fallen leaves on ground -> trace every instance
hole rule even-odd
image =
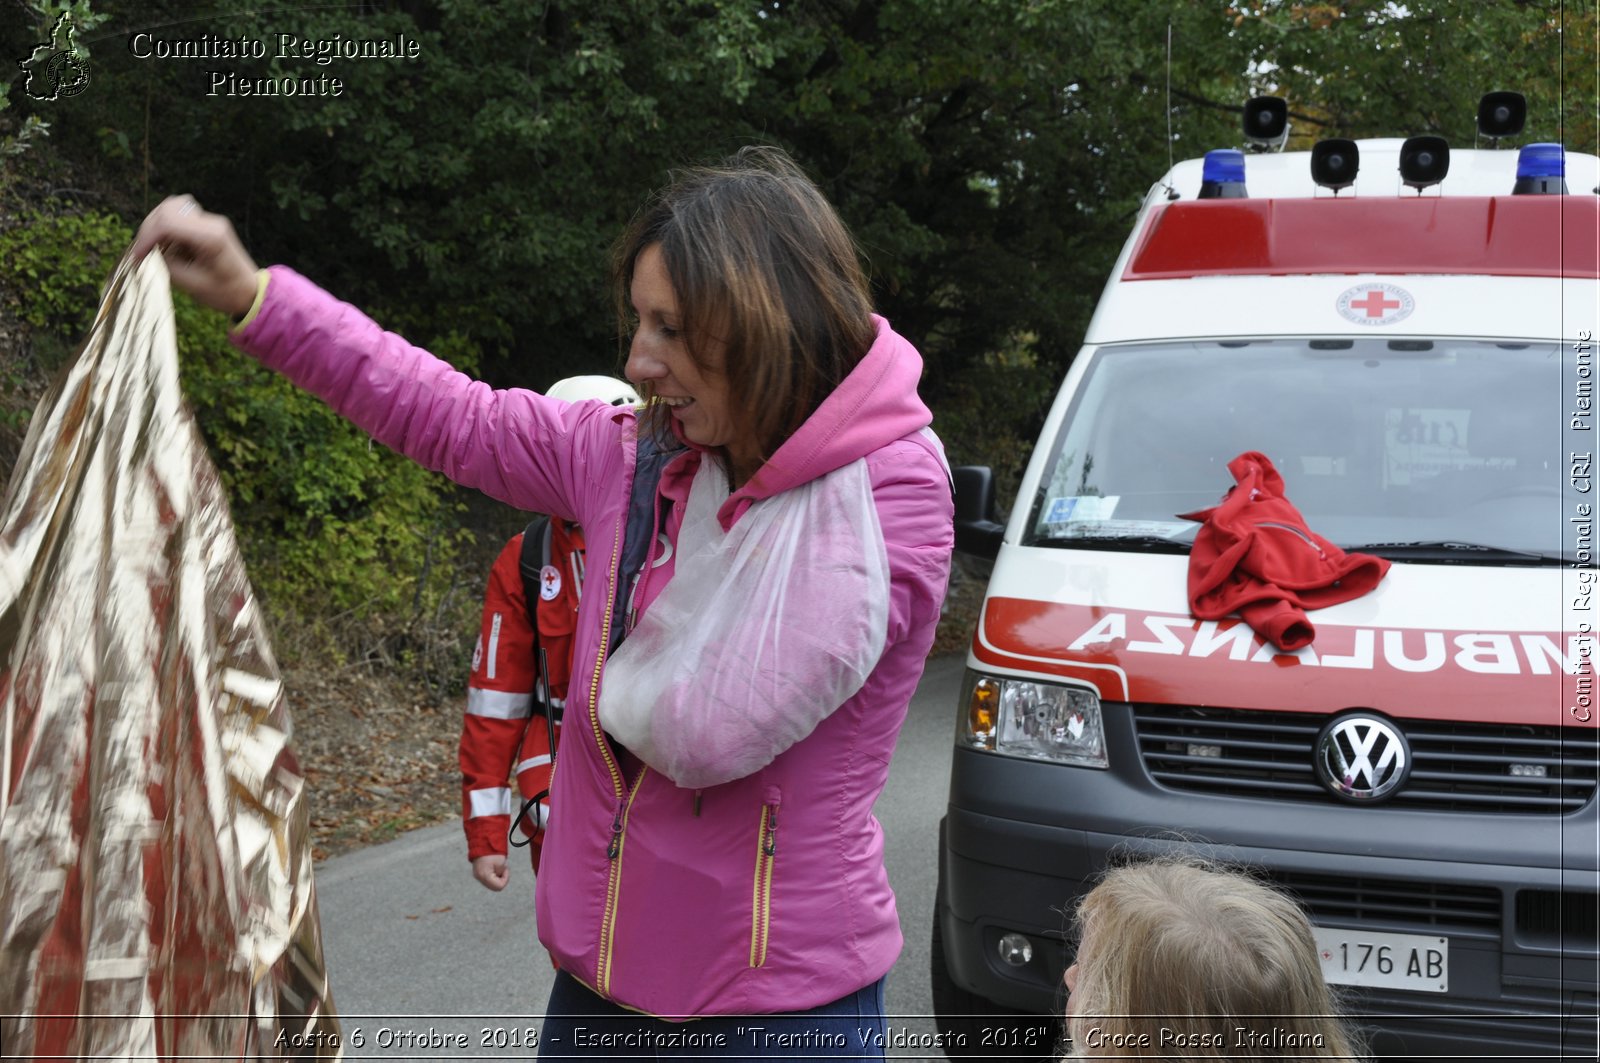
[[[444,705],[431,705],[426,689],[365,668],[323,669],[286,667],[285,680],[294,721],[296,744],[309,789],[313,856],[319,860],[392,839],[407,831],[459,817],[461,805],[460,774],[457,759],[462,699],[448,699]]]

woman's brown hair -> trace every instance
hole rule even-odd
[[[1076,915],[1080,938],[1076,984],[1068,1007],[1073,1059],[1128,1058],[1172,1061],[1202,1059],[1305,1059],[1358,1061],[1360,1054],[1323,977],[1311,924],[1293,899],[1242,872],[1191,858],[1162,858],[1115,868],[1080,902]]]
[[[775,147],[746,147],[719,164],[682,171],[644,206],[617,245],[613,269],[614,293],[624,336],[631,329],[629,294],[638,257],[648,247],[659,244],[679,308],[687,351],[701,372],[726,378],[736,432],[753,443],[762,460],[768,459],[860,362],[875,338],[869,289],[852,237],[822,193],[787,154]],[[666,432],[666,411],[652,400],[640,414],[648,430]]]

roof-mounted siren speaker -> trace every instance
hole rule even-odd
[[[1247,150],[1254,152],[1281,151],[1285,145],[1289,131],[1288,108],[1285,98],[1271,96],[1258,96],[1246,101],[1243,112],[1243,131]]]
[[[1245,162],[1243,152],[1235,149],[1217,149],[1208,152],[1204,155],[1201,187],[1198,195],[1198,199],[1223,198],[1248,198],[1245,182]]]
[[[1519,152],[1516,182],[1512,194],[1566,194],[1568,190],[1564,177],[1564,147],[1558,143],[1539,143],[1524,146]]]
[[[1359,150],[1355,141],[1341,138],[1329,138],[1317,142],[1312,149],[1310,159],[1310,170],[1313,181],[1319,186],[1331,189],[1335,195],[1341,190],[1351,187],[1355,182],[1359,168]]]
[[[1449,172],[1449,146],[1445,139],[1439,136],[1425,135],[1410,137],[1402,145],[1399,157],[1399,170],[1404,184],[1418,190],[1419,196],[1424,188],[1440,183]]]
[[[1520,93],[1512,91],[1494,91],[1481,96],[1477,117],[1477,133],[1492,140],[1491,146],[1496,146],[1500,138],[1514,136],[1522,131],[1526,122],[1527,110],[1526,98]]]

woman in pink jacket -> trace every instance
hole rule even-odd
[[[541,1051],[809,1057],[883,1055],[883,980],[903,944],[873,806],[935,631],[953,543],[951,497],[944,457],[916,388],[923,366],[914,348],[874,314],[853,241],[818,189],[777,149],[745,149],[719,167],[690,171],[648,203],[619,245],[614,274],[619,311],[632,334],[625,374],[649,399],[639,413],[594,402],[574,404],[476,383],[280,265],[258,272],[228,223],[181,197],[163,202],[143,223],[134,251],[162,246],[177,285],[239,320],[234,343],[313,392],[384,444],[516,507],[579,521],[588,532],[588,586],[579,611],[567,721],[536,901],[539,937],[561,967],[541,1032]]]

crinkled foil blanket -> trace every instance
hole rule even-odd
[[[223,489],[181,395],[167,272],[154,253],[138,266],[118,266],[86,343],[40,404],[0,508],[0,1015],[0,1051],[6,1058],[207,1059],[338,1058],[338,1026],[325,976],[313,883],[304,787],[279,674],[237,545]]]

